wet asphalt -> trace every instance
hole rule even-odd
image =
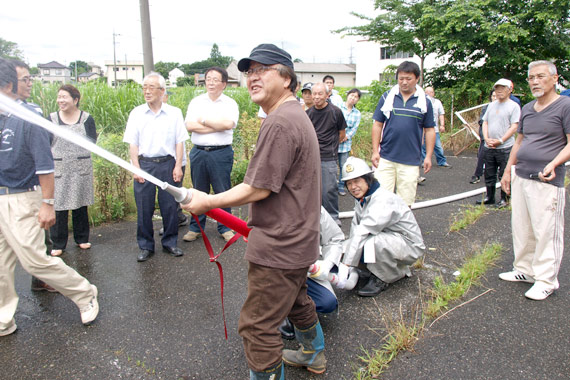
[[[228,336],[225,340],[220,297],[220,283],[216,264],[210,263],[202,239],[190,243],[181,241],[187,227],[180,228],[179,245],[186,254],[176,259],[162,252],[158,232],[161,222],[156,220],[156,254],[146,263],[137,263],[136,222],[122,222],[92,229],[91,250],[83,251],[71,244],[61,258],[99,288],[100,315],[92,326],[86,327],[81,324],[78,310],[72,302],[58,294],[30,291],[30,276],[18,266],[16,270],[16,290],[21,298],[15,318],[19,328],[15,334],[0,338],[1,379],[248,379],[248,371],[237,327],[240,308],[246,296],[247,263],[243,258],[246,242],[238,241],[219,258],[224,270],[224,302]],[[490,209],[480,220],[457,233],[449,233],[449,226],[457,214],[477,198],[472,198],[414,211],[428,248],[423,267],[414,270],[413,277],[399,281],[377,297],[364,299],[349,291],[337,291],[340,307],[337,313],[321,316],[326,342],[327,371],[322,375],[313,375],[302,369],[286,368],[287,379],[354,379],[358,370],[364,365],[361,358],[381,346],[389,323],[402,317],[407,321],[429,297],[428,289],[437,275],[452,282],[454,272],[468,256],[477,253],[487,243],[501,242],[503,248],[501,259],[464,298],[450,307],[457,306],[477,296],[481,296],[455,309],[423,331],[413,351],[400,353],[381,378],[386,379],[570,379],[570,272],[567,255],[563,260],[559,277],[560,289],[543,302],[527,300],[523,294],[531,285],[499,281],[497,274],[511,268],[512,248],[509,211]],[[452,169],[435,167],[418,190],[418,201],[437,198],[483,187],[467,183],[476,164],[473,153],[465,153],[458,157],[447,157]],[[206,231],[215,251],[220,251],[224,244],[213,223],[208,223]],[[350,196],[339,197],[341,211],[351,211],[353,202]],[[246,218],[247,208],[235,209],[234,214]],[[343,230],[348,236],[350,219],[343,219]],[[285,347],[295,348],[297,343],[286,341]]]

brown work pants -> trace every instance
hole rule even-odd
[[[306,281],[308,268],[294,269],[281,269],[262,266],[250,262],[248,274],[248,295],[242,308],[237,332],[242,336],[245,353],[249,368],[255,371],[262,371],[281,362],[283,345],[282,339],[278,328],[287,316],[297,328],[306,328],[311,326],[317,319],[316,309],[313,301],[307,294],[307,288]]]

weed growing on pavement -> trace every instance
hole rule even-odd
[[[485,205],[480,205],[478,206],[469,206],[465,209],[455,216],[454,221],[450,227],[450,232],[456,232],[461,230],[474,223],[485,213],[486,209]]]
[[[473,285],[478,284],[481,277],[500,256],[502,244],[494,243],[484,247],[479,253],[467,259],[464,265],[459,269],[460,273],[453,282],[446,284],[443,278],[439,275],[434,281],[434,287],[428,291],[431,296],[429,301],[422,305],[421,315],[419,305],[412,308],[414,312],[408,323],[401,312],[397,321],[383,312],[387,334],[383,339],[384,343],[380,349],[375,349],[372,353],[363,349],[364,353],[360,358],[367,366],[360,368],[355,372],[355,379],[360,380],[367,380],[378,379],[387,368],[389,364],[401,351],[412,350],[416,341],[428,322],[436,317],[447,307],[450,302],[460,299]]]

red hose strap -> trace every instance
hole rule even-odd
[[[205,214],[228,227],[237,232],[225,245],[221,251],[216,256],[210,242],[201,226],[201,225],[197,216],[193,214],[192,215],[198,226],[202,235],[205,247],[210,258],[210,262],[215,262],[218,268],[220,280],[222,316],[223,317],[225,338],[226,340],[228,339],[224,303],[224,290],[223,271],[221,263],[217,261],[217,260],[221,254],[241,237],[248,235],[250,230],[244,221],[221,209],[213,209]],[[245,231],[245,235],[241,234]]]

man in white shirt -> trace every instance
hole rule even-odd
[[[143,79],[143,91],[146,103],[137,107],[130,113],[123,140],[130,144],[129,152],[132,164],[161,180],[175,186],[182,181],[183,175],[182,170],[184,143],[188,138],[181,110],[162,102],[166,86],[164,78],[159,73],[152,72]],[[154,233],[152,219],[154,211],[157,186],[134,174],[134,192],[137,209],[137,241],[140,251],[137,261],[142,262],[148,260],[154,253]],[[184,255],[182,250],[177,247],[178,229],[177,203],[173,196],[158,188],[158,201],[163,221],[164,233],[161,241],[164,252],[176,257]]]
[[[189,104],[185,121],[187,130],[192,133],[191,140],[194,145],[189,154],[192,184],[195,189],[209,193],[211,187],[215,194],[231,189],[231,172],[233,164],[233,130],[237,126],[239,115],[238,105],[234,100],[222,93],[227,86],[228,76],[226,69],[218,67],[211,67],[205,72],[206,93],[194,98]],[[186,241],[193,241],[201,236],[200,229],[196,221],[192,218],[188,232],[182,237]],[[222,224],[218,223],[217,230],[227,242],[235,235],[230,229]],[[205,228],[206,215],[199,215],[200,227]],[[226,212],[231,212],[231,208],[224,208]]]

